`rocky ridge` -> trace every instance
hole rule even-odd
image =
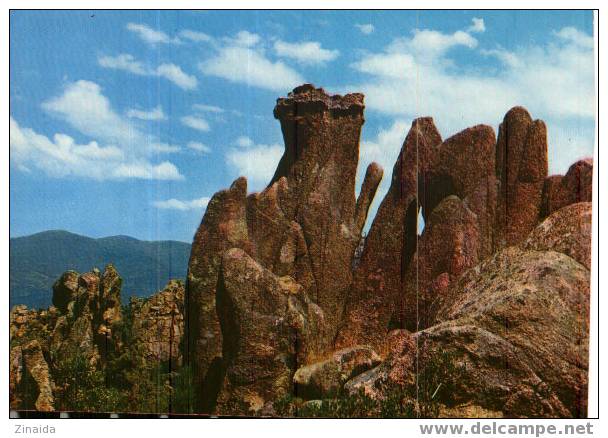
[[[182,361],[181,344],[184,330],[183,315],[184,285],[172,280],[164,290],[146,300],[135,298],[126,308],[121,306],[120,294],[122,280],[113,265],[108,265],[102,273],[98,269],[82,274],[72,271],[65,272],[53,285],[53,306],[47,309],[30,309],[22,305],[13,307],[10,314],[10,409],[48,411],[71,408],[70,396],[79,391],[78,385],[86,385],[83,381],[74,380],[79,372],[86,377],[97,376],[96,372],[105,371],[118,364],[121,372],[127,372],[139,362],[163,365],[174,372]],[[55,401],[57,393],[63,395],[63,404],[57,405]],[[98,386],[108,384],[103,380],[94,384]],[[90,391],[104,388],[86,388]]]
[[[355,181],[364,106],[362,94],[331,95],[306,83],[277,101],[274,114],[281,124],[286,150],[269,185],[259,193],[247,194],[246,178],[238,178],[229,189],[215,193],[194,238],[186,288],[187,363],[192,367],[197,412],[225,415],[281,415],[284,399],[314,399],[300,407],[320,407],[327,400],[360,396],[380,402],[399,392],[399,403],[408,403],[409,415],[428,415],[421,398],[420,378],[432,375],[434,415],[484,415],[581,417],[586,413],[592,163],[589,159],[575,163],[564,177],[548,176],[547,127],[523,108],[515,107],[504,116],[497,139],[491,126],[478,125],[443,140],[430,117],[415,119],[406,137],[391,176],[391,184],[364,240],[361,236],[368,210],[384,172],[375,162],[368,167],[359,197],[355,200]],[[421,236],[417,235],[417,217],[421,211],[426,223]],[[348,358],[352,351],[361,364],[353,365]],[[461,379],[451,383],[446,369]]]

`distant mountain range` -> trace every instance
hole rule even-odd
[[[96,239],[58,230],[41,232],[33,235],[10,239],[10,306],[25,304],[29,307],[46,307],[51,304],[53,283],[66,269],[84,273],[95,267],[102,269],[110,262],[114,265],[123,279],[122,297],[125,304],[130,296],[148,296],[163,288],[169,279],[185,279],[191,245],[187,243],[176,241],[143,241],[127,236],[114,236]]]

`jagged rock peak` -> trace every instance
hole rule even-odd
[[[317,113],[329,110],[333,116],[346,115],[363,115],[364,107],[364,95],[360,93],[351,93],[343,96],[338,94],[334,95],[330,95],[322,88],[316,88],[311,84],[304,84],[295,88],[289,93],[287,98],[278,98],[274,113],[275,118],[280,119],[287,117],[301,116],[307,113]]]

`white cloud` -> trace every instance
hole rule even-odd
[[[566,27],[555,33],[558,37],[565,41],[569,41],[581,47],[591,49],[594,45],[594,41],[593,37],[584,33],[573,27]]]
[[[185,90],[194,90],[197,86],[197,80],[194,76],[184,73],[182,69],[178,66],[174,64],[170,63],[163,63],[157,67],[156,72],[157,76],[163,77],[169,80],[181,88]]]
[[[132,55],[128,54],[120,54],[114,57],[110,56],[103,56],[99,57],[98,62],[102,67],[126,71],[134,74],[141,75],[147,75],[148,73],[142,63],[136,60]]]
[[[227,38],[225,39],[229,44],[238,46],[247,47],[251,47],[259,43],[262,38],[257,34],[246,31],[239,31],[234,38]]]
[[[483,19],[484,18],[472,18],[472,24],[468,29],[469,32],[478,33],[482,33],[486,31],[485,23]]]
[[[194,90],[197,86],[197,80],[195,76],[186,74],[179,66],[172,63],[165,63],[161,64],[155,69],[147,68],[139,61],[129,54],[122,54],[115,56],[102,56],[98,58],[99,65],[106,68],[125,71],[137,75],[162,77],[172,82],[176,85],[185,90]]]
[[[205,209],[211,199],[207,197],[203,197],[198,199],[188,200],[180,200],[173,198],[166,200],[153,202],[152,205],[160,209],[166,209],[183,211],[194,210],[200,210]]]
[[[183,177],[175,165],[167,161],[155,163],[151,160],[161,153],[173,153],[181,149],[177,146],[161,142],[157,137],[141,130],[139,125],[115,112],[98,84],[89,81],[81,80],[67,85],[61,94],[43,103],[42,108],[50,114],[64,121],[91,140],[88,144],[77,144],[73,138],[59,132],[51,139],[28,128],[22,128],[15,120],[11,120],[11,151],[15,151],[13,161],[22,169],[33,167],[37,168],[52,176],[74,176],[97,179],[115,179],[132,178],[155,179],[182,179]]]
[[[217,113],[217,114],[222,113],[224,113],[224,109],[220,107],[212,105],[202,104],[194,104],[193,107],[194,110],[202,112]]]
[[[204,132],[208,132],[210,129],[208,122],[204,119],[200,117],[189,115],[190,116],[185,116],[181,118],[182,124],[193,129]]]
[[[364,54],[352,67],[371,76],[371,80],[348,88],[360,89],[366,94],[366,107],[387,114],[405,116],[410,119],[420,115],[434,115],[438,123],[449,133],[480,122],[496,125],[508,109],[515,105],[525,105],[534,115],[546,117],[594,117],[593,55],[592,51],[572,42],[572,38],[560,44],[552,44],[542,47],[533,46],[510,52],[501,49],[483,50],[479,54],[496,56],[502,64],[497,73],[467,70],[468,65],[460,66],[446,56],[450,46],[461,45],[474,49],[478,43],[471,36],[461,31],[447,35],[435,31],[419,30],[410,39],[400,39],[393,42],[382,52]],[[555,90],[560,90],[559,99],[555,95]],[[469,36],[458,36],[459,32]]]
[[[366,35],[369,35],[374,32],[375,28],[374,25],[367,23],[369,24],[355,24],[355,27],[362,33]]]
[[[236,139],[235,144],[240,147],[245,148],[253,146],[254,144],[252,139],[246,136],[241,136]]]
[[[102,94],[100,85],[83,79],[73,83],[68,84],[62,94],[44,102],[41,107],[48,112],[66,121],[80,132],[91,137],[100,139],[108,144],[119,144],[130,143],[140,139],[143,135],[131,123],[114,112],[107,97]]]
[[[141,120],[154,121],[166,120],[167,118],[163,111],[160,105],[149,111],[147,111],[136,109],[129,109],[126,114],[130,118],[136,118]]]
[[[302,64],[322,64],[333,60],[339,56],[339,50],[333,50],[323,49],[320,43],[315,41],[292,43],[277,40],[274,44],[274,51],[278,56],[293,59]]]
[[[280,159],[284,151],[284,147],[277,144],[271,145],[251,145],[246,148],[235,148],[228,151],[225,156],[226,162],[235,172],[235,176],[245,176],[248,180],[248,185],[251,190],[259,190],[263,189],[272,177]]]
[[[145,42],[149,44],[157,44],[162,43],[169,44],[178,43],[180,42],[178,38],[173,38],[169,37],[166,33],[153,29],[147,25],[135,23],[128,23],[126,27],[129,31],[133,32],[141,39]]]
[[[233,82],[280,92],[294,87],[303,82],[302,77],[294,70],[280,61],[272,61],[267,57],[263,48],[258,46],[259,36],[242,30],[236,37],[224,39],[225,44],[217,47],[215,55],[199,63],[199,68],[201,72],[207,75],[219,77]]]
[[[52,177],[64,177],[68,176],[99,180],[120,180],[130,178],[167,180],[184,179],[173,163],[165,161],[158,164],[154,164],[144,158],[136,159],[128,156],[121,148],[114,146],[101,146],[95,141],[85,144],[77,144],[72,137],[64,134],[55,134],[52,140],[45,136],[37,133],[31,129],[21,127],[11,116],[10,121],[10,138],[11,162],[21,170],[28,171],[34,168]]]
[[[365,94],[367,110],[381,113],[392,118],[395,122],[370,139],[364,131],[361,153],[361,164],[357,172],[362,176],[368,163],[373,160],[380,161],[387,173],[380,191],[384,191],[397,153],[413,118],[421,116],[432,116],[444,138],[470,126],[481,123],[489,124],[496,129],[507,111],[516,104],[526,107],[534,117],[544,119],[548,126],[549,160],[551,173],[564,173],[575,160],[592,154],[594,139],[595,97],[594,80],[594,59],[590,36],[573,28],[566,28],[554,33],[553,40],[542,46],[536,45],[522,46],[511,52],[498,47],[479,49],[479,42],[471,36],[470,29],[447,34],[431,30],[417,30],[410,37],[396,39],[382,51],[362,54],[352,68],[369,75],[369,79],[344,88],[350,90],[360,90]],[[457,46],[469,49],[471,56],[491,56],[497,59],[496,65],[472,68],[468,59],[464,64],[459,58],[449,58],[450,50]],[[481,32],[481,24],[472,23]],[[379,193],[376,199],[381,199],[383,193]]]
[[[204,144],[199,142],[189,142],[187,145],[188,148],[197,152],[199,152],[203,154],[207,154],[211,152],[211,148]]]
[[[211,36],[202,32],[190,30],[186,29],[187,30],[182,30],[179,34],[181,38],[187,39],[194,42],[209,42],[213,40]]]

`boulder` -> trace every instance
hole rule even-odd
[[[344,387],[352,394],[362,390],[372,397],[381,398],[398,388],[410,396],[419,393],[419,402],[436,403],[449,409],[471,405],[487,411],[499,411],[506,417],[586,417],[589,313],[589,270],[566,255],[552,251],[532,251],[510,246],[463,275],[437,316],[438,324],[411,335],[413,340],[399,353],[393,353],[379,366],[349,381]],[[429,393],[436,396],[429,401]]]
[[[541,219],[560,209],[568,205],[580,202],[592,202],[593,162],[592,157],[575,162],[569,169],[565,176],[557,175],[547,177],[544,183],[541,214]]]
[[[535,250],[551,250],[563,253],[571,257],[589,269],[591,269],[591,256],[592,206],[591,202],[581,202],[575,204],[571,204],[556,211],[538,225],[522,244],[524,248]]]
[[[74,271],[67,271],[53,284],[53,294],[52,301],[54,306],[64,313],[66,312],[68,303],[75,300],[78,289],[78,273]]]
[[[380,358],[375,351],[368,346],[356,346],[334,352],[329,359],[299,368],[293,378],[294,386],[294,394],[298,397],[310,400],[314,399],[331,398],[338,396],[346,382],[355,376],[379,364]]]
[[[224,377],[217,401],[217,412],[226,415],[258,415],[266,405],[291,392],[293,374],[300,364],[312,362],[325,347],[320,342],[328,329],[322,310],[308,298],[302,287],[289,276],[279,277],[263,267],[241,250],[235,248],[225,252],[218,285],[217,308],[223,339],[223,363]]]
[[[500,126],[496,149],[496,173],[498,180],[498,188],[497,210],[494,231],[494,252],[506,246],[517,244],[523,240],[537,224],[541,207],[544,182],[548,172],[547,137],[547,128],[542,120],[533,120],[527,110],[521,107],[515,107],[507,112]]]
[[[389,395],[397,389],[401,389],[405,393],[411,395],[415,394],[416,372],[416,357],[417,349],[415,337],[408,330],[392,330],[388,350],[388,355],[384,361],[376,367],[362,373],[347,382],[344,387],[345,392],[355,398],[362,393],[366,396],[377,401],[385,400]]]

